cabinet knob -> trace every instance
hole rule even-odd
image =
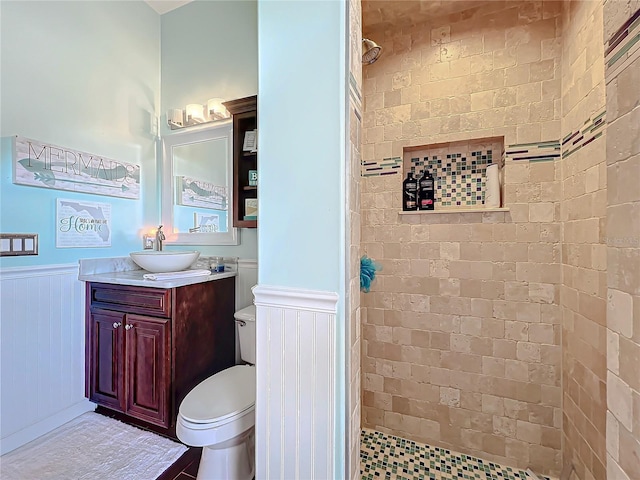
[[[114,322],[113,324],[113,328],[116,329],[122,325],[122,323],[120,322]]]
[[[130,330],[130,329],[134,328],[134,326],[130,324],[127,324],[125,327],[126,330]]]

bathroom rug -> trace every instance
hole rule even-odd
[[[6,480],[154,480],[180,457],[187,450],[186,446],[166,438],[93,412],[88,412],[41,437],[0,457],[0,478]]]

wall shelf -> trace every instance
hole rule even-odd
[[[257,217],[246,215],[247,203],[255,203],[258,193],[258,186],[249,185],[249,172],[253,170],[257,171],[257,152],[243,150],[243,146],[246,132],[257,130],[257,96],[252,96],[222,103],[232,115],[233,121],[233,197],[233,227],[248,228],[257,228]]]
[[[507,212],[510,211],[508,207],[500,207],[498,208],[475,208],[445,209],[433,210],[403,211],[398,212],[401,215],[416,215],[447,214],[475,213]]]

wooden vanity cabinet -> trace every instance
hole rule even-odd
[[[232,277],[175,288],[166,289],[87,282],[86,345],[86,396],[101,407],[122,414],[122,420],[143,426],[175,438],[175,423],[180,403],[187,393],[201,381],[235,363],[235,279]]]

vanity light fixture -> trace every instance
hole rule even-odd
[[[197,124],[204,123],[205,120],[204,115],[204,109],[203,105],[199,104],[187,104],[185,110],[186,126],[189,126]]]
[[[221,98],[213,98],[208,100],[206,105],[198,104],[187,104],[184,110],[180,109],[170,109],[167,113],[167,120],[169,127],[173,130],[200,124],[213,122],[227,119],[231,116],[229,112],[223,104],[224,100]]]
[[[207,112],[211,121],[221,120],[225,119],[230,118],[230,114],[226,107],[223,105],[224,99],[220,98],[212,98],[207,101]]]

